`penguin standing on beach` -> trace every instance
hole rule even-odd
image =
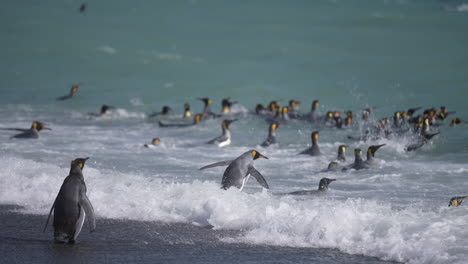
[[[262,175],[253,167],[253,161],[259,158],[269,159],[265,156],[264,156],[255,150],[251,150],[244,153],[236,159],[232,160],[223,161],[211,164],[200,168],[200,170],[220,166],[228,166],[224,172],[221,184],[223,189],[227,189],[233,186],[238,187],[241,192],[251,174],[263,188],[270,189],[266,181]]]
[[[53,227],[54,225],[54,243],[67,243],[74,244],[82,228],[85,218],[87,218],[90,226],[90,231],[93,232],[96,227],[94,209],[86,194],[87,191],[82,172],[85,163],[88,158],[77,158],[71,162],[71,167],[69,175],[65,179],[55,200],[49,214],[43,231],[45,232],[52,212],[54,212]]]
[[[234,120],[223,120],[222,125],[221,123],[222,131],[222,135],[218,137],[207,142],[207,144],[214,144],[218,146],[219,147],[223,147],[231,144],[231,134],[229,130],[229,125],[234,122],[238,120],[236,119],[232,119]]]

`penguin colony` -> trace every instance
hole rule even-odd
[[[431,140],[440,133],[437,129],[449,115],[455,114],[442,106],[438,109],[433,108],[427,109],[416,115],[420,107],[395,112],[391,118],[385,118],[375,121],[371,116],[376,108],[368,108],[361,111],[360,116],[364,129],[364,133],[360,135],[348,135],[348,139],[362,142],[402,136],[413,138],[413,142],[406,147],[405,151],[415,151],[427,144],[431,144]],[[96,227],[93,207],[86,194],[86,186],[83,174],[84,164],[88,158],[77,158],[71,162],[70,172],[64,181],[51,208],[44,230],[46,230],[50,218],[53,212],[54,242],[59,243],[65,243],[74,244],[83,226],[85,219],[88,219],[90,231],[94,231]],[[340,129],[351,128],[358,118],[352,111],[347,111],[343,119],[340,111],[329,111],[324,115],[318,114],[319,100],[312,101],[311,112],[303,113],[299,111],[300,101],[290,100],[288,106],[280,107],[280,101],[272,101],[265,107],[261,104],[256,105],[255,110],[252,114],[264,119],[268,122],[268,135],[264,142],[258,144],[265,148],[279,142],[276,133],[277,129],[293,119],[297,122],[309,122],[321,129],[329,128]],[[211,111],[212,101],[209,97],[198,98],[204,105],[202,113],[192,115],[189,103],[184,104],[184,110],[179,123],[167,123],[159,120],[158,124],[162,128],[182,129],[188,127],[200,125],[207,119],[221,119],[222,135],[207,142],[220,147],[230,146],[232,140],[229,126],[240,118],[230,110],[236,102],[226,98],[222,100],[220,114]],[[256,150],[250,150],[231,160],[221,161],[199,168],[202,170],[219,166],[226,166],[221,182],[221,188],[225,190],[233,186],[242,191],[250,176],[254,177],[263,188],[270,189],[267,180],[253,165],[254,161],[260,158],[269,159]],[[354,161],[345,166],[347,146],[342,144],[338,147],[336,160],[330,162],[327,168],[319,172],[358,170],[368,169],[378,163],[375,158],[376,151],[386,144],[368,146],[365,161],[362,156],[362,150],[358,148],[354,149]],[[34,121],[29,129],[17,128],[1,128],[5,130],[13,130],[22,132],[11,137],[17,139],[38,139],[40,130],[52,130],[40,121]],[[321,178],[318,189],[310,190],[302,190],[280,194],[283,195],[326,195],[329,184],[337,179]],[[319,131],[312,131],[311,136],[311,146],[297,154],[306,155],[313,157],[322,155],[319,145]],[[148,114],[148,118],[168,116],[173,110],[168,106],[163,106],[161,111]],[[62,101],[72,99],[78,91],[79,85],[73,85],[69,94],[59,97],[55,100]],[[107,114],[114,106],[102,105],[99,113],[89,113],[89,117],[99,117]],[[467,196],[452,197],[448,206],[459,206]],[[157,148],[162,139],[156,137],[148,144],[144,144],[144,148]],[[458,118],[453,118],[450,125],[455,127],[465,122]]]

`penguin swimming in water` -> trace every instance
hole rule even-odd
[[[468,196],[462,196],[458,197],[455,197],[451,198],[451,199],[448,206],[450,207],[451,206],[457,207],[457,206],[461,205],[461,204],[465,198],[468,198]]]
[[[184,105],[184,109],[183,118],[187,118],[191,117],[192,113],[191,115],[190,108],[190,104],[186,103]]]
[[[222,131],[222,135],[218,137],[207,142],[207,144],[214,144],[218,146],[219,147],[223,147],[231,144],[231,134],[229,130],[229,125],[234,122],[238,120],[236,119],[232,119],[234,120],[223,120],[222,125],[221,123]]]
[[[340,162],[345,162],[346,160],[345,154],[347,149],[347,146],[345,145],[340,145],[338,148],[337,160]]]
[[[460,124],[461,124],[466,122],[457,117],[456,117],[452,119],[451,122],[450,126],[456,126]]]
[[[113,106],[109,106],[104,104],[105,105],[102,105],[100,109],[100,113],[88,113],[88,115],[96,117],[99,117],[104,115],[108,113],[106,112],[110,109],[114,108]]]
[[[319,133],[318,131],[314,131],[311,135],[312,142],[312,146],[305,150],[299,153],[300,154],[305,154],[313,156],[317,156],[321,155],[320,149],[318,145]]]
[[[251,174],[263,188],[270,189],[266,181],[262,175],[253,167],[253,161],[259,158],[269,159],[265,156],[264,156],[255,150],[251,150],[244,153],[236,159],[232,160],[223,161],[215,163],[205,166],[199,169],[201,170],[218,166],[228,166],[224,172],[221,184],[222,186],[221,188],[225,190],[233,186],[237,187],[242,191]]]
[[[78,90],[78,89],[80,86],[78,83],[77,85],[73,85],[70,90],[70,93],[67,95],[66,95],[56,98],[56,100],[61,101],[70,99],[75,95]]]
[[[339,167],[337,162],[333,161],[329,163],[327,168],[322,170],[319,172],[317,173],[329,172],[333,172],[338,171],[338,169]]]
[[[416,150],[422,147],[426,144],[429,143],[432,138],[440,133],[441,132],[437,132],[432,134],[426,133],[424,134],[419,137],[418,142],[406,146],[404,150],[408,152]]]
[[[12,128],[8,128],[4,130],[11,130],[22,131],[22,133],[20,133],[11,137],[11,138],[26,139],[35,139],[39,138],[39,134],[38,132],[42,130],[51,130],[50,128],[46,127],[43,123],[38,121],[34,121],[29,129]]]
[[[362,153],[361,149],[358,148],[354,150],[355,158],[355,159],[354,163],[342,169],[342,171],[346,171],[349,169],[353,169],[357,170],[366,169],[368,168],[368,166],[362,158]]]
[[[85,218],[87,218],[92,233],[96,227],[94,209],[86,194],[87,191],[82,172],[85,163],[88,158],[77,158],[71,162],[71,167],[69,175],[65,179],[55,200],[52,206],[43,231],[45,233],[52,212],[54,212],[53,224],[54,228],[54,242],[59,243],[68,243],[73,244],[81,231]]]
[[[203,102],[204,102],[204,108],[202,113],[202,117],[204,118],[213,117],[218,117],[221,115],[216,114],[211,111],[212,100],[210,98],[204,97],[206,98],[196,98],[199,100]]]
[[[230,98],[224,98],[221,103],[222,107],[222,111],[220,111],[224,114],[229,113],[231,113],[231,107],[238,102],[234,101],[231,101]]]
[[[144,144],[144,147],[149,148],[155,148],[158,144],[159,146],[160,140],[159,138],[158,138],[153,138],[150,144]]]
[[[276,136],[276,131],[278,127],[282,126],[282,124],[277,122],[272,122],[269,127],[269,133],[267,139],[260,145],[263,147],[267,147],[272,144],[276,144],[277,143]]]
[[[336,179],[322,178],[319,183],[319,186],[317,190],[306,190],[296,191],[288,193],[288,195],[325,195],[328,189],[328,185],[332,182],[337,180]]]
[[[159,122],[159,126],[162,127],[188,127],[196,125],[200,123],[201,122],[202,114],[197,114],[194,116],[194,120],[193,123],[189,123],[175,124],[170,124],[164,123],[160,121]]]
[[[377,150],[382,147],[386,145],[387,144],[383,144],[379,145],[375,145],[369,146],[368,150],[367,151],[367,158],[365,162],[368,165],[372,165],[376,163],[376,161],[374,157]]]
[[[162,115],[163,116],[170,114],[169,113],[172,109],[168,106],[163,106],[161,112],[157,112],[151,113],[151,114],[147,116],[151,118],[153,117],[160,116]]]

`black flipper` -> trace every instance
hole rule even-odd
[[[48,225],[49,219],[50,221],[50,217],[52,213],[53,209],[54,211],[55,204],[55,200],[54,203],[51,208],[49,214],[45,225],[43,230],[43,234],[45,232]]]
[[[248,168],[248,173],[254,177],[261,186],[267,189],[269,189],[269,187],[266,181],[262,175],[252,166]]]
[[[201,170],[214,167],[221,166],[227,166],[231,164],[233,160],[225,160],[227,161],[222,161],[218,162],[208,165],[205,166],[199,169]]]

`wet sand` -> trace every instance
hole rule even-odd
[[[337,250],[330,249],[296,248],[226,243],[219,239],[226,237],[234,237],[241,234],[241,231],[214,230],[187,224],[168,224],[164,223],[106,219],[97,218],[97,230],[91,234],[86,223],[75,245],[53,244],[53,229],[51,224],[45,233],[41,233],[46,220],[46,215],[34,215],[18,213],[19,206],[0,205],[0,255],[3,263],[162,263],[309,263],[395,263],[382,261],[375,258],[342,253]]]

